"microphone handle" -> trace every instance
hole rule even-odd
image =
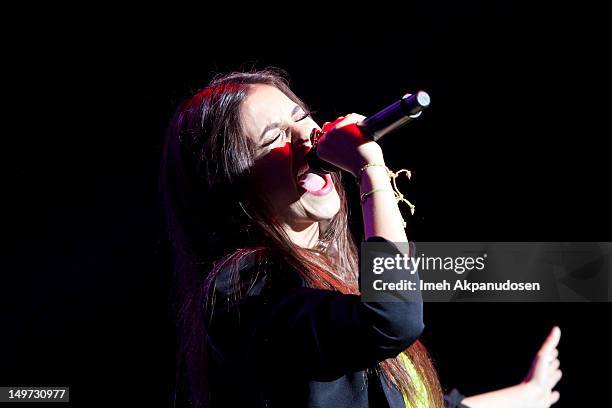
[[[381,137],[406,125],[421,115],[422,110],[428,107],[430,103],[430,97],[425,91],[419,91],[414,95],[407,94],[399,100],[380,111],[368,117],[358,124],[365,136],[376,142]],[[309,166],[313,172],[322,174],[341,170],[339,168],[319,158],[316,153],[316,146],[308,152],[307,159]]]
[[[421,115],[422,110],[429,106],[430,102],[430,97],[425,91],[419,91],[413,95],[407,94],[398,101],[369,117],[364,120],[359,126],[369,138],[376,141],[385,135],[404,126]]]

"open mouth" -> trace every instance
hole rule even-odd
[[[330,174],[328,173],[323,176],[309,171],[306,169],[307,171],[301,173],[297,178],[297,185],[303,189],[306,192],[314,195],[321,196],[325,195],[329,193],[333,190],[333,182]]]

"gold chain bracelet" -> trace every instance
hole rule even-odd
[[[395,191],[391,189],[374,189],[366,193],[361,194],[360,199],[360,200],[362,204],[365,203],[366,200],[368,196],[372,195],[373,193],[386,191],[388,192],[392,192],[395,196]]]
[[[361,194],[360,200],[362,204],[366,201],[369,196],[376,192],[388,191],[393,192],[397,202],[403,202],[409,206],[411,215],[414,215],[415,207],[411,202],[406,199],[397,186],[396,181],[400,174],[405,173],[407,178],[411,180],[411,172],[406,169],[401,169],[395,172],[389,169],[386,165],[373,163],[371,164],[367,164],[360,169],[357,176],[359,187],[361,187],[361,178],[364,171],[370,167],[384,167],[392,183],[393,190],[387,189],[380,189],[376,188],[368,192]],[[403,222],[405,229],[406,225],[405,219]]]

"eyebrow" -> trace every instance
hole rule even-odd
[[[282,124],[279,122],[274,122],[272,123],[271,123],[265,127],[261,134],[260,139],[263,139],[267,132],[271,130],[279,128]],[[292,117],[298,112],[303,109],[302,108],[302,107],[298,105],[295,105],[291,112],[291,117]]]

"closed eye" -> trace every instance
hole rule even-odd
[[[296,120],[295,121],[295,122],[299,122],[311,116],[311,113],[309,112],[304,112],[304,113],[301,117]]]
[[[262,144],[262,147],[266,147],[272,144],[282,136],[286,131],[286,129],[284,129],[280,131],[277,136],[276,136],[271,140]]]
[[[289,128],[285,128],[280,131],[274,138],[262,144],[262,147],[266,147],[272,144],[278,140],[288,129]],[[306,119],[311,116],[311,112],[304,112],[300,117],[294,120],[295,123],[302,121]]]

